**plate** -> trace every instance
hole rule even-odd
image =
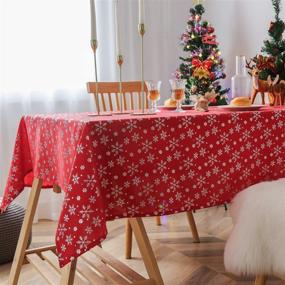
[[[175,107],[162,106],[158,106],[158,109],[161,110],[174,110],[176,109],[176,105]],[[195,106],[189,105],[182,105],[182,109],[185,110],[192,110],[194,107]]]
[[[225,105],[223,106],[216,106],[219,108],[223,110],[234,111],[256,111],[266,106],[262,105],[258,105],[246,106],[237,106]]]

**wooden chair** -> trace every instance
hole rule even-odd
[[[88,92],[94,95],[96,111],[99,107],[99,110],[104,112],[109,111],[120,111],[120,104],[119,83],[117,82],[98,82],[98,90],[99,102],[97,103],[95,98],[96,88],[96,82],[88,82],[87,87]],[[141,81],[134,81],[132,82],[122,82],[123,104],[123,110],[133,111],[137,109],[142,109],[141,86]],[[148,108],[148,101],[145,95],[146,100],[145,103],[146,108]],[[144,84],[144,91],[147,92],[147,88]]]
[[[97,86],[98,90],[99,100],[99,111],[120,111],[119,82],[99,82]],[[141,109],[142,105],[142,101],[140,97],[141,87],[141,81],[134,81],[132,82],[122,82],[123,104],[123,110],[127,110],[132,111],[136,109]],[[125,255],[126,259],[130,259],[132,250],[132,229],[130,224],[127,219],[126,226],[126,244]],[[192,233],[194,243],[199,243],[200,240],[193,214],[192,212],[187,212],[187,217],[190,228]],[[96,89],[96,82],[88,82],[87,87],[88,93],[95,95]],[[156,223],[158,226],[161,225],[161,218],[156,216]],[[98,110],[98,104],[95,99],[96,110]],[[148,101],[147,98],[145,103],[148,108]],[[147,92],[147,88],[145,84],[144,91]]]
[[[87,285],[91,284],[102,285],[164,285],[160,272],[147,235],[141,218],[130,218],[129,221],[134,232],[143,261],[145,265],[148,277],[144,277],[139,274],[123,263],[113,257],[99,247],[95,247],[78,258],[73,260],[63,268],[59,268],[58,259],[55,244],[37,248],[26,249],[27,247],[33,220],[36,210],[42,186],[42,179],[34,178],[25,216],[22,227],[9,278],[8,285],[17,285],[23,263],[30,263],[45,280],[51,285]],[[54,185],[53,188],[55,193],[61,193],[60,186]]]

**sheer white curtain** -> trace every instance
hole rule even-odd
[[[93,55],[90,46],[90,13],[89,0],[80,1],[76,0],[0,0],[0,7],[0,153],[0,197],[3,192],[7,177],[16,133],[20,117],[25,114],[44,113],[90,111],[94,109],[94,104],[91,96],[87,94],[85,85],[86,81],[92,81],[94,77]],[[98,19],[98,36],[104,35],[106,42],[99,45],[99,58],[105,58],[105,60],[99,60],[99,71],[103,65],[108,66],[109,72],[99,73],[99,78],[106,80],[115,80],[112,65],[113,42],[107,38],[113,34],[113,24],[109,23],[112,1],[99,0],[97,9]],[[57,219],[62,200],[62,195],[57,195],[48,190],[42,192],[38,214],[38,218]],[[16,201],[25,206],[28,191],[24,192]]]
[[[92,52],[89,45],[90,19],[89,0],[0,0],[0,179],[0,196],[5,185],[19,118],[24,114],[54,112],[75,112],[92,110],[94,104],[85,89],[85,82],[93,80],[94,76]],[[215,28],[226,65],[227,78],[223,83],[226,87],[230,87],[230,79],[235,70],[235,55],[243,54],[249,57],[255,55],[260,49],[263,41],[267,36],[267,29],[273,14],[270,0],[205,0],[206,11],[205,18],[211,22]],[[186,25],[189,9],[192,4],[192,0],[146,0],[145,79],[163,79],[161,104],[170,94],[168,80],[179,65],[179,57],[182,53],[179,44],[179,38]],[[123,80],[138,80],[140,76],[140,39],[137,32],[138,14],[138,0],[119,0],[122,41],[122,50],[124,55]],[[99,41],[99,80],[110,81],[118,79],[115,61],[113,5],[113,0],[97,0],[98,37]],[[41,218],[56,218],[61,201],[58,195],[53,195],[48,191],[43,191],[39,216]],[[25,202],[24,195],[18,201]],[[285,9],[280,16],[285,17]]]

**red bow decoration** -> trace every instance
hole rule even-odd
[[[257,58],[257,63],[256,65],[259,70],[269,69],[273,71],[275,70],[275,58],[273,57],[267,57],[260,55]]]
[[[192,65],[196,67],[197,68],[201,67],[209,71],[211,69],[212,65],[212,61],[207,59],[208,60],[203,61],[203,62],[196,58],[195,57],[192,61]]]

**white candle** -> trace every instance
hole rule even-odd
[[[115,16],[114,14],[115,20],[115,27],[116,43],[116,49],[117,55],[121,55],[120,37],[120,32],[119,21],[118,4],[118,0],[115,0],[114,12]]]
[[[96,19],[96,15],[95,0],[90,0],[90,4],[91,18],[91,40],[97,40],[97,34]]]
[[[139,0],[139,24],[141,24],[145,22],[144,7],[144,0]]]

